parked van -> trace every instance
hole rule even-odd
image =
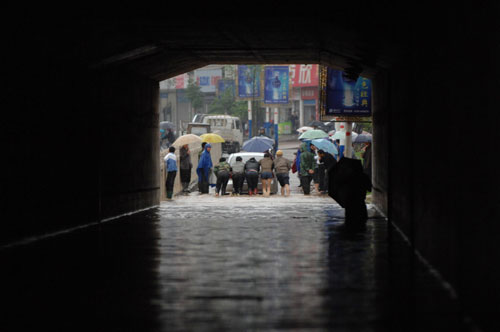
[[[223,137],[225,141],[222,145],[222,151],[229,154],[239,152],[241,147],[243,143],[243,129],[242,124],[240,118],[228,115],[207,115],[203,117],[203,123],[211,125],[210,126],[212,134],[213,132]]]

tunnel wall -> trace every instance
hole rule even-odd
[[[160,194],[160,156],[159,117],[158,109],[159,91],[158,82],[135,74],[117,71],[108,71],[94,76],[93,93],[94,110],[98,112],[100,136],[99,153],[99,162],[100,195],[101,201],[100,206],[101,218],[108,218],[128,212],[135,211],[159,204]]]
[[[406,236],[414,248],[439,272],[443,282],[449,283],[458,297],[463,310],[481,327],[488,331],[500,328],[496,319],[500,297],[500,274],[498,241],[500,234],[499,174],[495,159],[500,133],[497,128],[499,123],[500,95],[496,90],[499,86],[500,62],[499,31],[487,8],[448,14],[428,21],[426,27],[421,26],[410,35],[411,45],[405,58],[386,71],[379,74],[375,80],[374,141],[377,145],[375,153],[374,186],[380,190],[374,192],[374,201]]]
[[[97,73],[81,66],[76,61],[57,58],[55,49],[46,51],[51,56],[16,60],[25,61],[23,66],[7,72],[2,114],[2,164],[0,194],[1,201],[0,244],[6,244],[98,222],[103,219],[159,204],[159,187],[158,82],[123,70]],[[39,45],[42,53],[45,45]]]

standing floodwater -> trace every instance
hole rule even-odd
[[[364,231],[357,233],[346,232],[343,226],[344,211],[329,198],[298,194],[287,197],[218,197],[195,194],[164,203],[158,208],[51,238],[2,250],[0,256],[4,274],[0,289],[6,308],[0,322],[10,331],[42,330],[79,331],[290,331],[448,331],[455,326],[458,310],[447,302],[445,294],[426,273],[409,259],[407,246],[393,234],[391,242],[387,240],[387,223],[370,209],[370,218]]]
[[[343,211],[328,198],[317,198],[305,199],[301,196],[288,198],[279,197],[198,199],[196,206],[190,209],[188,201],[179,200],[175,204],[165,204],[160,208],[161,222],[160,231],[162,240],[160,266],[162,297],[162,321],[168,321],[172,330],[258,330],[292,328],[322,328],[341,323],[366,324],[366,320],[359,321],[360,309],[365,310],[364,305],[375,306],[373,292],[376,287],[373,240],[375,228],[385,228],[385,223],[379,220],[370,224],[368,232],[357,241],[345,241],[332,234],[342,223]],[[335,293],[355,288],[364,289],[355,299],[359,304],[353,307],[352,299],[344,298],[344,309],[339,308],[343,302],[332,303]],[[334,323],[332,313],[336,316]]]

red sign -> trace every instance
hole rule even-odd
[[[187,88],[188,80],[188,75],[184,74],[180,75],[175,77],[176,89],[183,89]]]
[[[290,81],[293,87],[305,87],[318,86],[319,82],[318,70],[319,66],[317,65],[289,65],[289,69]]]
[[[319,94],[318,87],[308,88],[309,87],[305,87],[301,88],[301,99],[304,100],[314,100],[318,99]]]

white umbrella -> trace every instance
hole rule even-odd
[[[201,144],[202,140],[199,136],[192,134],[185,134],[187,135],[180,136],[172,145],[176,147],[178,147],[182,146],[186,144],[190,144],[195,143]]]
[[[341,139],[345,140],[346,136],[344,131],[336,131],[331,137],[331,139],[335,140],[337,139]],[[352,139],[353,143],[354,141],[358,135],[357,133],[353,132],[351,132]]]
[[[307,126],[303,126],[305,127],[302,127],[296,130],[298,131],[296,132],[303,133],[309,130],[313,130],[314,128]]]

